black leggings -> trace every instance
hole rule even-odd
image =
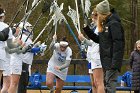
[[[22,66],[22,71],[19,82],[18,87],[18,92],[16,93],[26,93],[26,86],[28,85],[29,77],[29,69],[28,71],[29,65],[25,63],[23,63]]]
[[[140,91],[138,90],[136,91],[133,92],[135,93],[140,93]]]

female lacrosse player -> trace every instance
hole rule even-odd
[[[61,38],[63,39],[59,42],[61,43],[56,43],[56,38],[57,38],[55,34],[53,37],[53,40],[50,46],[51,49],[53,49],[53,54],[48,63],[47,73],[46,78],[46,84],[49,88],[50,89],[50,93],[54,93],[53,82],[54,84],[54,79],[56,79],[56,89],[55,93],[61,93],[62,87],[63,89],[64,81],[65,79],[66,81],[67,71],[68,73],[68,68],[70,64],[72,55],[72,51],[70,47],[69,46],[68,41],[67,43],[66,38]]]
[[[9,93],[17,93],[18,86],[21,74],[22,74],[24,73],[22,73],[22,70],[27,71],[27,72],[28,73],[28,68],[29,64],[32,64],[33,57],[33,53],[27,52],[23,54],[21,52],[19,55],[17,50],[16,52],[18,53],[13,53],[11,57],[11,63],[10,61],[11,69],[11,81],[10,86],[8,92]],[[20,23],[19,28],[22,29],[23,29],[22,38],[21,37],[22,42],[25,42],[25,40],[30,32],[31,30],[29,29],[33,26],[29,23],[27,21],[24,25],[24,26],[23,28],[23,23]],[[27,46],[31,44],[32,44],[32,37],[30,37],[24,45]],[[27,83],[28,82],[28,75],[29,74],[25,74],[23,75],[26,75],[27,77],[27,78],[23,78],[26,79],[23,81]],[[26,86],[22,87],[25,89]]]
[[[1,81],[1,77],[3,70],[7,69],[4,67],[4,66],[7,60],[5,59],[7,59],[6,56],[5,47],[5,43],[7,43],[7,46],[10,48],[18,47],[16,46],[20,44],[21,43],[17,44],[12,42],[13,34],[12,36],[12,31],[6,23],[4,23],[5,17],[5,12],[3,8],[2,8],[0,4],[0,79]]]

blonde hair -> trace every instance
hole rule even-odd
[[[110,14],[103,14],[97,13],[101,16],[98,16],[97,20],[97,24],[99,32],[103,32],[103,23],[102,25],[103,21],[105,21]]]
[[[140,43],[140,40],[139,40],[135,42],[137,43],[136,44]]]
[[[96,8],[94,8],[92,12],[95,14],[97,13]]]
[[[137,50],[137,44],[140,44],[140,40],[137,40],[134,46],[134,50]]]

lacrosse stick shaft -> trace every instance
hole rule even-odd
[[[32,12],[37,6],[40,2],[40,0],[38,2],[33,5],[35,6],[32,6],[30,10],[26,13],[24,17],[20,22],[23,22],[23,27],[21,31],[21,33],[20,40],[22,38],[22,34],[23,32],[24,26]]]
[[[50,6],[51,5],[47,4],[47,2],[45,3],[48,5],[43,5],[45,6],[42,8],[44,11],[43,10],[37,19],[35,23],[31,32],[26,39],[25,41],[26,43],[28,39],[33,32],[37,24],[45,12],[47,12],[50,7]],[[48,21],[50,17],[50,15],[47,20]]]
[[[33,42],[33,45],[43,33],[50,23],[52,22],[53,18],[53,16],[48,23],[46,23],[45,27],[44,27],[37,37],[35,39]]]
[[[45,40],[46,44],[48,42],[49,38],[51,35],[51,34],[53,31],[54,26],[52,26],[50,32],[48,34],[46,39]]]
[[[61,10],[58,12],[60,14],[56,16],[60,16],[58,18],[62,17],[60,18],[63,19],[66,24],[68,29],[74,38],[74,39],[76,42],[78,46],[82,55],[83,55],[82,52],[83,53],[79,43],[78,40],[72,30],[65,17],[62,13]],[[57,8],[59,7],[55,7]],[[58,9],[58,10],[59,10],[60,9]],[[80,31],[80,30],[79,29],[79,31]]]
[[[40,0],[35,4],[35,5],[31,7],[31,8],[25,15],[20,22],[24,22],[22,21],[27,20],[32,12],[37,6],[40,2]]]
[[[80,44],[77,38],[76,37],[76,36],[73,32],[69,24],[67,22],[66,25],[68,29],[72,35],[78,46],[80,49]]]
[[[80,27],[79,14],[78,7],[77,0],[75,0],[76,8],[77,15],[78,25],[79,31],[78,29],[78,34],[81,33]]]
[[[27,13],[29,5],[29,0],[27,0],[25,9],[25,13]]]
[[[65,21],[63,22],[65,22],[67,27],[69,31],[72,35],[77,44],[79,49],[80,49],[81,52],[82,50],[80,44],[77,38],[76,37],[76,36],[68,23],[65,17],[64,18]]]
[[[86,20],[87,17],[85,12],[83,0],[81,0],[81,5],[83,13],[84,22],[87,26],[87,18]]]
[[[57,27],[57,23],[56,21],[55,28],[55,34],[56,36]]]
[[[82,11],[84,12],[84,5],[83,0],[81,0]]]
[[[28,39],[32,33],[33,33],[34,29],[39,21],[43,14],[44,13],[41,13],[38,18],[33,27],[32,31],[31,32],[26,39],[25,41],[26,43]]]
[[[81,46],[78,40],[72,30],[69,24],[67,22],[66,25],[68,29],[72,35],[77,44],[80,51],[81,57],[84,58],[85,57],[85,53],[82,51]]]
[[[13,22],[16,18],[26,3],[27,0],[25,0],[19,9],[16,13],[14,17],[13,16],[11,23],[10,21],[9,28],[11,26]]]

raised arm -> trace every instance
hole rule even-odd
[[[92,46],[92,42],[84,37],[82,33],[81,32],[78,36],[78,37],[82,43],[83,43],[89,46]]]
[[[53,39],[49,47],[49,49],[50,49],[54,50],[55,48],[55,44],[57,40],[57,36],[55,35],[54,34]]]
[[[87,36],[92,40],[97,43],[99,43],[99,36],[94,33],[89,27],[90,26],[87,26],[83,28],[84,31]]]

